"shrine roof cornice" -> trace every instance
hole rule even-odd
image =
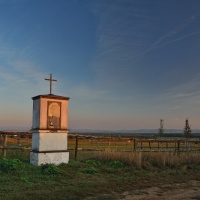
[[[32,97],[33,100],[42,98],[55,99],[64,100],[68,100],[71,98],[69,97],[62,96],[51,94],[41,94],[43,95],[39,95]]]

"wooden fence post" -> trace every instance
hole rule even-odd
[[[136,141],[135,137],[133,141],[134,143],[134,151],[136,151]]]
[[[77,159],[78,147],[78,136],[76,136],[75,150],[75,161]]]
[[[180,140],[178,140],[177,149],[179,152],[180,150]]]
[[[6,157],[6,152],[7,140],[7,136],[8,135],[4,134],[3,141],[3,150],[2,148],[3,157]]]

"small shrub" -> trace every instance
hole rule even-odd
[[[8,173],[16,170],[22,165],[22,162],[18,159],[14,159],[10,160],[5,158],[2,158],[0,161],[0,171]]]
[[[93,167],[88,167],[86,168],[85,168],[81,171],[84,173],[89,174],[93,174],[97,173],[97,169]]]
[[[28,183],[29,182],[28,177],[29,176],[24,176],[20,178],[21,180],[22,181]]]
[[[44,174],[53,175],[54,174],[58,174],[62,173],[62,169],[61,171],[56,165],[52,164],[44,164],[46,165],[42,165],[41,168],[41,173]]]
[[[81,166],[81,162],[79,161],[70,161],[70,162],[66,164],[62,164],[60,165],[65,165],[69,167],[76,168],[82,167]]]
[[[99,166],[103,164],[103,162],[102,161],[94,160],[87,160],[85,161],[87,164],[91,164],[95,166]]]
[[[105,169],[105,172],[111,174],[112,174],[116,173],[116,169],[111,167],[109,167]]]
[[[122,167],[126,166],[125,165],[123,162],[115,160],[116,161],[111,161],[109,162],[109,166],[116,168]]]

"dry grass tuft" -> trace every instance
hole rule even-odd
[[[183,152],[181,153],[171,152],[127,152],[113,151],[108,149],[102,152],[97,152],[95,157],[99,160],[107,161],[111,161],[118,160],[130,165],[134,166],[138,168],[145,168],[150,165],[156,167],[160,167],[160,168],[164,167],[177,168],[190,165],[200,165],[200,153],[198,152]]]

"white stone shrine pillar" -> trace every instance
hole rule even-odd
[[[62,163],[68,163],[69,159],[69,153],[67,149],[68,135],[68,105],[69,97],[58,96],[56,95],[50,94],[48,95],[40,95],[33,97],[33,109],[32,128],[31,133],[32,131],[32,150],[30,153],[30,163],[34,165],[39,166],[43,164],[54,164],[58,165]]]

